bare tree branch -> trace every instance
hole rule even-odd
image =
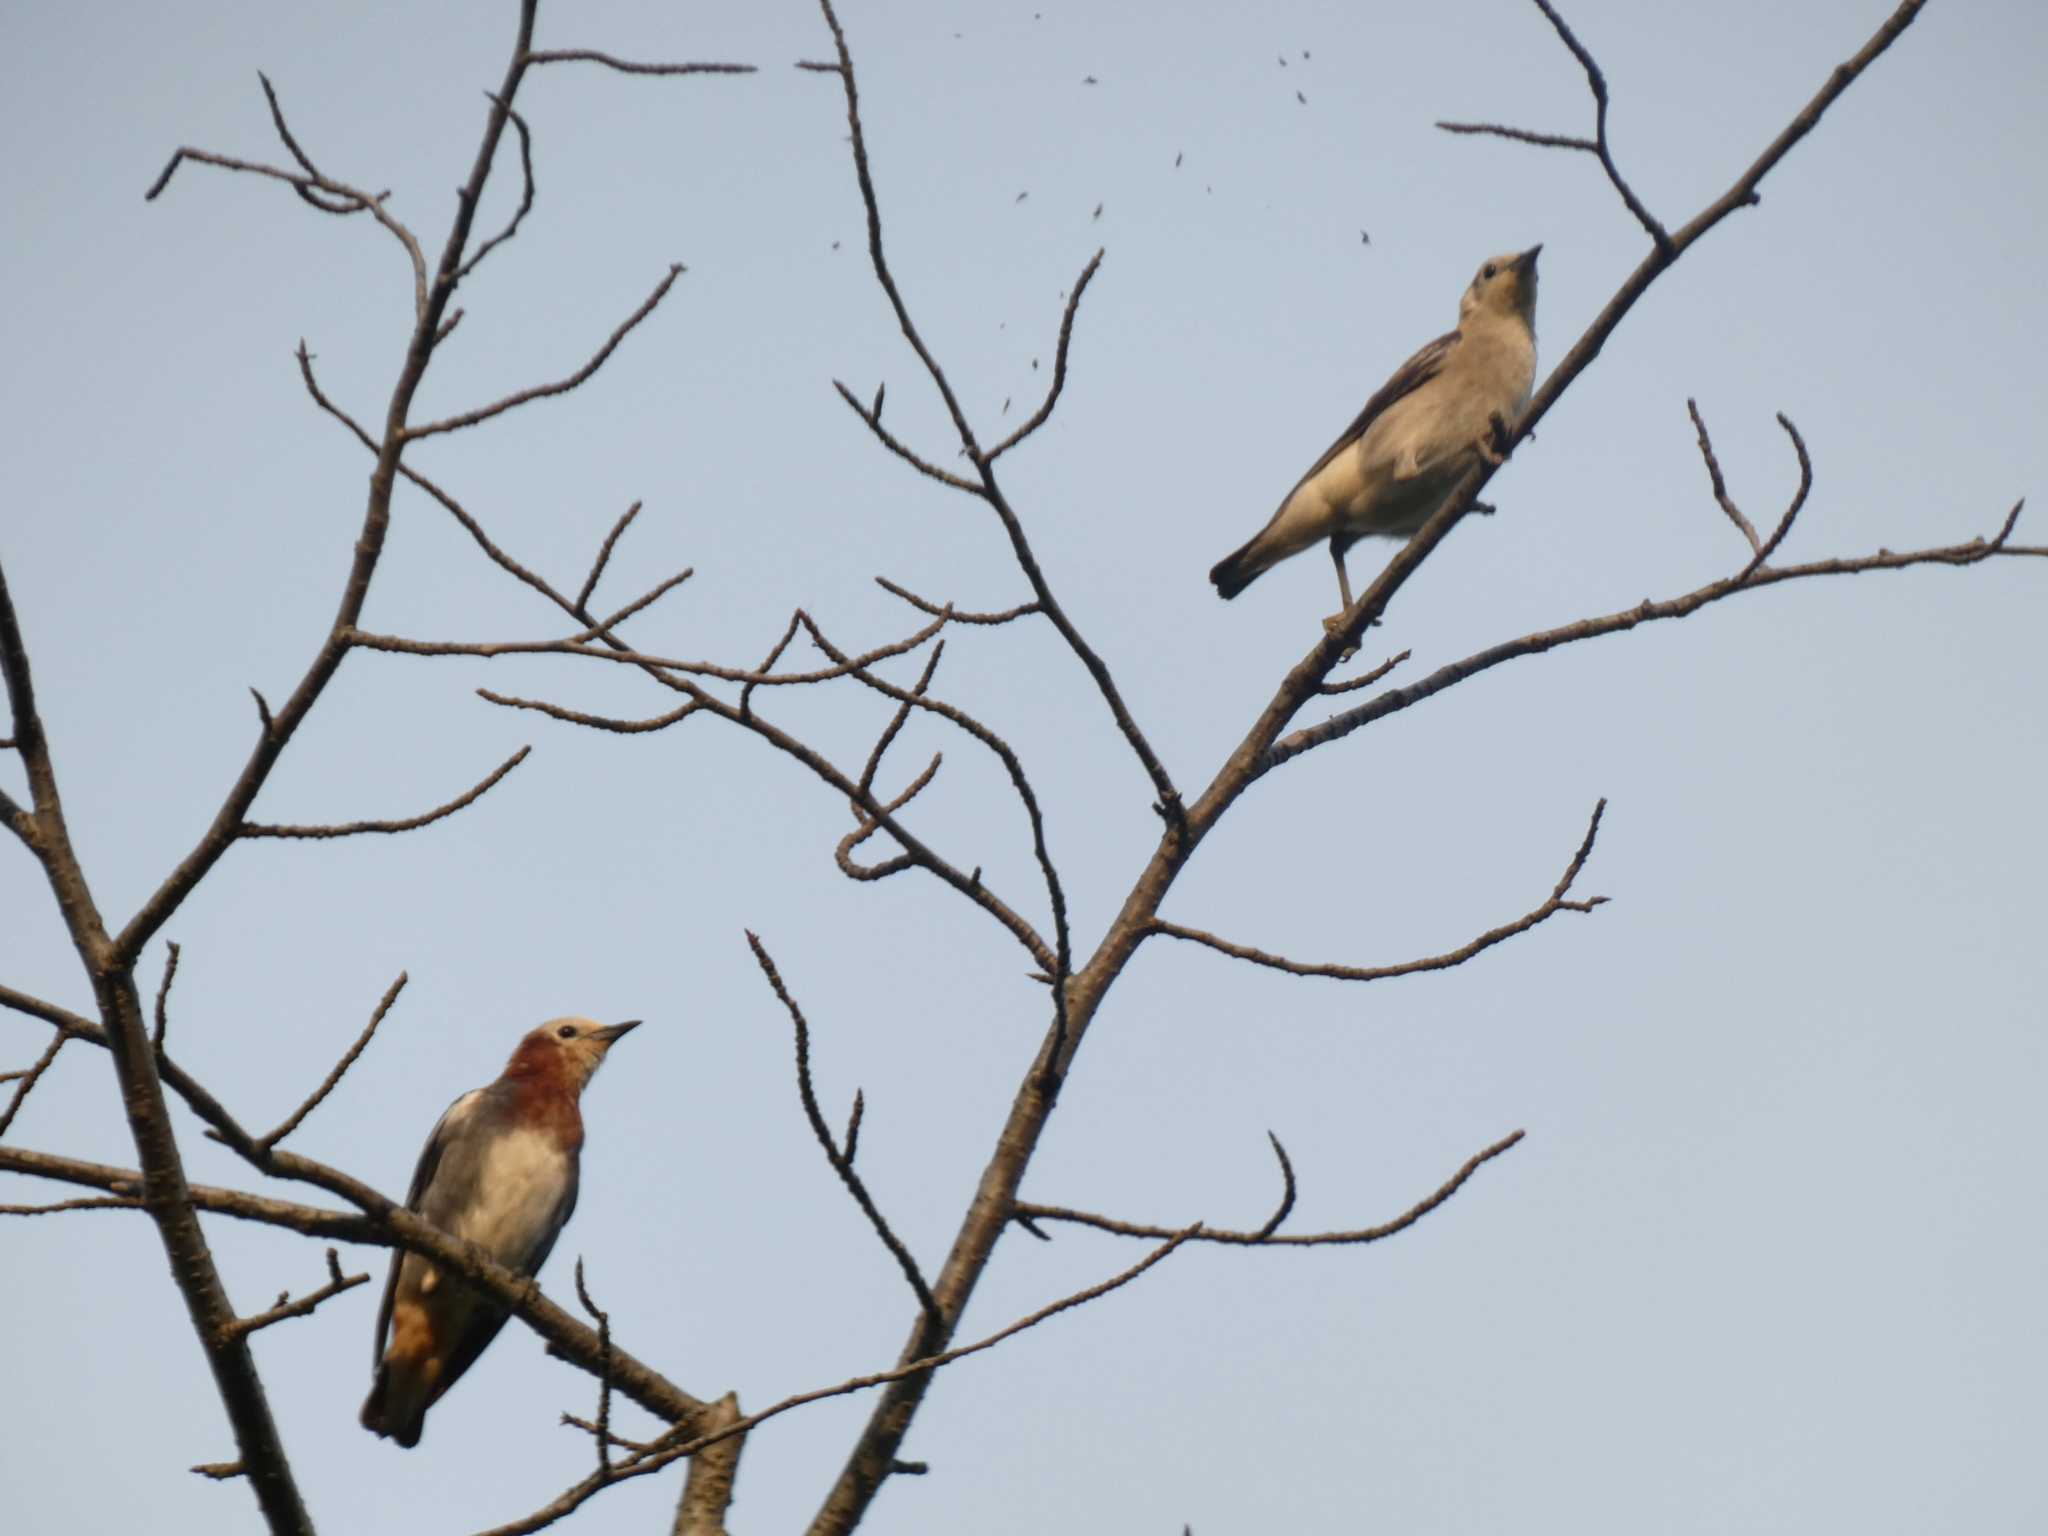
[[[359,648],[420,657],[471,657],[492,658],[510,655],[559,655],[588,657],[612,663],[758,686],[797,686],[813,684],[855,674],[877,662],[915,650],[937,635],[947,621],[940,619],[904,639],[875,648],[827,668],[795,673],[750,671],[709,662],[663,657],[626,649],[610,649],[575,638],[551,641],[462,642],[427,641],[354,629],[348,637],[349,644]]]
[[[1441,1187],[1395,1218],[1377,1226],[1351,1230],[1297,1235],[1275,1235],[1279,1216],[1255,1231],[1234,1232],[1204,1228],[1192,1240],[1247,1247],[1351,1246],[1375,1242],[1407,1229],[1449,1200],[1482,1165],[1506,1152],[1524,1138],[1525,1131],[1517,1130],[1469,1158]],[[1020,1201],[1013,1212],[1018,1220],[1067,1222],[1122,1236],[1156,1240],[1162,1235],[1173,1236],[1173,1229],[1129,1222],[1062,1207]],[[1280,1215],[1291,1205],[1293,1185],[1289,1169],[1288,1197]]]
[[[218,1138],[266,1174],[319,1187],[357,1207],[353,1212],[311,1206],[216,1186],[188,1184],[190,1203],[197,1210],[317,1237],[418,1252],[483,1293],[538,1334],[553,1355],[594,1376],[603,1371],[606,1355],[596,1333],[549,1299],[534,1279],[499,1264],[478,1246],[449,1236],[411,1211],[338,1170],[285,1150],[265,1151],[202,1088],[169,1063],[163,1077],[218,1133]],[[613,1343],[608,1356],[614,1389],[670,1424],[694,1424],[706,1405]],[[61,1181],[131,1198],[142,1192],[142,1176],[133,1170],[0,1145],[0,1170]]]
[[[221,1333],[235,1315],[195,1214],[136,989],[132,955],[120,955],[111,941],[78,855],[70,839],[54,763],[37,705],[31,663],[4,573],[0,568],[0,674],[7,686],[15,736],[33,797],[18,829],[42,868],[108,1027],[71,1032],[107,1045],[114,1063],[124,1113],[142,1170],[138,1185],[116,1193],[138,1195],[156,1229],[173,1280],[204,1353],[266,1523],[276,1536],[311,1536],[312,1527],[246,1341]]]
[[[489,404],[464,413],[402,429],[402,440],[409,442],[477,425],[533,401],[553,397],[574,390],[597,372],[629,333],[651,314],[686,268],[680,263],[673,263],[647,299],[621,323],[586,364],[561,380],[516,391]]]
[[[274,1307],[262,1313],[236,1319],[229,1326],[231,1332],[237,1336],[249,1334],[290,1319],[309,1315],[328,1299],[368,1282],[371,1277],[366,1273],[345,1277],[341,1271],[336,1250],[330,1247],[325,1251],[330,1282],[295,1302],[291,1301],[288,1293],[281,1292]]]
[[[458,269],[457,278],[467,278],[494,249],[514,237],[534,204],[536,188],[532,157],[530,129],[524,118],[510,105],[487,92],[486,97],[503,110],[515,129],[518,139],[522,176],[522,190],[520,202],[504,229],[480,242],[474,252]],[[445,338],[459,318],[459,312],[447,322],[447,329],[442,331],[441,340]]]
[[[599,1471],[607,1474],[611,1466],[610,1406],[611,1402],[611,1347],[609,1314],[595,1304],[586,1286],[583,1258],[579,1255],[574,1268],[575,1290],[581,1304],[597,1325],[600,1346],[599,1395],[594,1437]]]
[[[80,1210],[143,1210],[142,1202],[138,1197],[107,1196],[80,1198],[39,1205],[13,1204],[0,1205],[0,1215],[21,1216],[32,1216],[63,1213]]]
[[[605,537],[586,579],[571,606],[578,613],[587,613],[587,606],[619,540],[641,511],[643,503],[636,501],[628,507]]]
[[[1049,419],[1064,388],[1073,323],[1083,294],[1099,268],[1105,252],[1099,248],[1082,271],[1068,297],[1057,339],[1054,367],[1045,400],[1034,414],[987,453],[987,462],[991,463],[1034,433]]]
[[[1317,692],[1325,696],[1337,695],[1362,689],[1379,681],[1411,657],[1412,651],[1404,650],[1361,676],[1336,683],[1325,682],[1318,685]]]
[[[594,50],[578,49],[530,50],[525,57],[525,63],[540,65],[577,62],[595,63],[621,73],[646,76],[676,76],[706,74],[750,74],[757,71],[757,66],[739,63],[652,63],[623,60]]]
[[[573,638],[572,643],[586,644],[608,635],[627,619],[651,606],[669,592],[690,579],[694,574],[694,568],[687,568],[666,578],[606,618],[593,621],[590,627]]]
[[[957,490],[976,495],[981,493],[977,483],[954,474],[925,458],[893,435],[881,422],[881,392],[879,388],[873,407],[863,405],[844,383],[835,379],[832,384],[842,398],[887,449],[928,477]]]
[[[1574,900],[1566,897],[1590,854],[1606,804],[1604,797],[1596,804],[1582,842],[1550,897],[1530,912],[1508,924],[1490,930],[1453,951],[1399,964],[1372,968],[1298,962],[1254,948],[1225,941],[1212,934],[1155,918],[1151,924],[1151,932],[1200,944],[1230,956],[1294,975],[1357,981],[1372,981],[1453,968],[1511,937],[1535,927],[1560,911],[1589,912],[1609,900],[1603,896]]]
[[[50,1024],[62,1031],[88,1038],[103,1036],[103,1027],[97,1022],[8,986],[0,985],[0,1006]]]
[[[1372,700],[1274,742],[1257,771],[1262,774],[1315,747],[1336,740],[1369,723],[1412,706],[1473,675],[1522,656],[1540,654],[1570,644],[1632,629],[1644,623],[1683,618],[1710,604],[1735,595],[1784,582],[1818,577],[1898,570],[1933,564],[1967,566],[1998,555],[2039,556],[2048,551],[2007,545],[2024,501],[2016,503],[1998,534],[1988,541],[1980,537],[1961,544],[1898,553],[1885,550],[1865,557],[1828,559],[1783,567],[1759,567],[1753,560],[1744,572],[1660,602],[1646,601],[1633,608],[1587,619],[1501,643],[1444,666],[1423,679],[1375,696]]]
[[[830,0],[819,0],[835,42],[836,64],[803,66],[838,75],[846,96],[855,169],[868,219],[871,264],[914,350],[925,363],[982,478],[982,494],[997,511],[1045,612],[1092,674],[1130,743],[1160,788],[1165,833],[1092,955],[1064,989],[1068,1030],[1049,1032],[1010,1110],[933,1291],[947,1319],[957,1318],[994,1251],[1054,1104],[1054,1089],[1078,1050],[1101,1001],[1152,928],[1160,903],[1208,830],[1278,757],[1276,744],[1337,663],[1474,503],[1497,465],[1481,460],[1448,492],[1443,503],[1346,613],[1291,671],[1202,795],[1185,809],[1124,709],[1102,662],[1081,641],[1050,596],[1021,529],[935,360],[919,339],[882,254],[880,215],[862,132],[851,58]],[[1913,19],[1920,0],[1906,0],[1854,58],[1832,72],[1817,94],[1723,195],[1667,240],[1655,244],[1541,386],[1502,448],[1511,452],[1599,353],[1631,310],[1670,264],[1735,210],[1754,201],[1758,183]],[[839,1479],[810,1525],[810,1536],[843,1536],[858,1524],[878,1488],[895,1471],[900,1445],[922,1399],[922,1379],[891,1383],[874,1407]],[[935,1341],[929,1318],[921,1313],[912,1321],[904,1359],[930,1354]],[[1389,712],[1410,689],[1378,694],[1365,709]]]
[[[0,1137],[4,1137],[28,1096],[53,1064],[63,1046],[71,1036],[60,1030],[52,1036],[44,1051],[30,1067],[18,1072],[0,1074],[0,1081],[15,1080],[17,1085],[4,1111],[0,1111]]]
[[[1753,554],[1761,551],[1762,543],[1754,527],[1730,497],[1706,427],[1695,400],[1688,398],[1687,409],[1696,431],[1698,445],[1709,476],[1712,493],[1718,505],[1747,541]]]
[[[278,96],[266,73],[259,71],[259,80],[277,132],[283,145],[309,177],[321,182],[325,179],[300,146],[286,123]],[[295,189],[303,201],[324,212],[344,216],[363,211],[361,203],[331,199],[307,187],[302,186]]]
[[[162,1051],[167,1036],[168,1024],[167,1003],[181,957],[181,947],[173,940],[166,944],[167,957],[164,971],[154,1005],[154,1027],[151,1039],[152,1048]]]
[[[544,701],[497,694],[491,690],[479,688],[476,694],[489,702],[505,707],[534,711],[564,722],[620,734],[639,734],[659,731],[681,722],[700,708],[699,702],[692,700],[662,715],[638,720],[628,720],[601,716],[573,710]]]
[[[368,1045],[382,1021],[410,979],[408,973],[402,971],[380,999],[364,1029],[311,1095],[277,1127],[258,1141],[265,1149],[273,1148],[294,1131],[332,1091]]]
[[[732,1501],[738,1466],[745,1440],[744,1434],[734,1434],[703,1447],[692,1458],[672,1529],[672,1536],[725,1536],[724,1516]],[[717,1434],[736,1424],[742,1417],[736,1394],[729,1393],[710,1408],[704,1432]]]
[[[934,616],[947,616],[951,622],[973,625],[993,626],[1005,624],[1021,617],[1043,611],[1035,601],[997,612],[963,612],[950,605],[937,605],[878,575],[875,580],[878,585],[921,611]]]
[[[1549,0],[1533,1],[1584,70],[1596,105],[1596,129],[1593,141],[1521,131],[1487,124],[1438,123],[1438,127],[1454,133],[1487,134],[1533,144],[1592,152],[1599,160],[1614,189],[1660,251],[1675,256],[1672,238],[1662,224],[1652,215],[1621,174],[1611,152],[1607,124],[1609,101],[1605,76],[1588,49],[1584,47]]]
[[[892,856],[874,865],[861,865],[852,858],[853,852],[878,831],[880,823],[859,812],[860,818],[855,828],[840,840],[835,850],[835,860],[842,872],[857,881],[872,882],[917,866],[919,861],[907,853]],[[892,815],[898,813],[932,782],[943,760],[942,754],[935,753],[930,763],[904,790],[885,804],[883,808]]]
[[[1813,482],[1812,464],[1805,444],[1795,426],[1782,412],[1775,418],[1790,438],[1797,457],[1800,471],[1800,482],[1791,501],[1772,534],[1755,553],[1751,561],[1736,577],[1738,583],[1746,582],[1754,573],[1761,569],[1782,543],[1807,499]]]
[[[605,1487],[622,1479],[652,1474],[680,1458],[694,1456],[706,1449],[746,1433],[771,1418],[818,1401],[925,1376],[956,1361],[984,1351],[1059,1314],[1090,1302],[1130,1283],[1203,1230],[1199,1223],[1176,1233],[1137,1264],[1103,1282],[1060,1299],[971,1344],[907,1362],[891,1370],[854,1378],[830,1387],[795,1394],[755,1414],[747,1415],[721,1427],[675,1443],[673,1432],[652,1443],[647,1451],[616,1464],[607,1475],[593,1474],[549,1504],[519,1520],[479,1532],[476,1536],[528,1536],[569,1514]],[[916,1463],[905,1463],[904,1472],[923,1470]]]
[[[809,1062],[809,1031],[804,1015],[787,989],[775,965],[758,936],[749,930],[745,935],[756,960],[777,997],[791,1017],[795,1031],[797,1081],[802,1106],[814,1134],[835,1172],[896,1262],[927,1315],[938,1322],[938,1305],[915,1259],[884,1218],[848,1154],[838,1146],[824,1120],[811,1081]]]
[[[990,749],[1000,760],[1025,811],[1032,833],[1033,848],[1046,888],[1055,928],[1053,963],[1049,969],[1055,1010],[1054,1028],[1055,1048],[1051,1059],[1056,1061],[1067,1034],[1065,984],[1072,971],[1071,937],[1064,888],[1048,846],[1043,814],[1036,794],[1014,749],[993,731],[955,706],[930,698],[921,688],[910,692],[884,681],[862,667],[851,674],[866,686],[897,700],[902,707],[926,710],[938,714]],[[833,661],[844,664],[848,661],[801,609],[799,613],[815,644]]]
[[[366,834],[395,834],[419,829],[452,815],[479,799],[526,759],[531,750],[530,744],[521,748],[485,778],[452,800],[423,814],[403,819],[361,821],[343,824],[278,824],[244,823],[237,835],[244,838],[326,839]]]
[[[1018,517],[995,480],[992,454],[984,452],[944,371],[920,335],[888,265],[883,248],[881,218],[860,115],[855,73],[842,28],[830,0],[820,0],[821,11],[834,39],[838,64],[824,67],[807,61],[798,67],[837,73],[843,87],[856,176],[866,215],[870,262],[905,338],[919,358],[946,406],[965,454],[980,474],[978,486],[936,468],[887,438],[892,449],[933,477],[983,498],[996,513],[1010,539],[1014,557],[1032,587],[1039,606],[1094,681],[1121,733],[1154,785],[1161,814],[1177,826],[1182,815],[1180,793],[1126,705],[1108,667],[1080,633],[1054,597]],[[871,416],[842,387],[837,387],[881,436],[879,398]],[[1058,394],[1057,382],[1043,409],[1048,414]],[[1062,334],[1063,352],[1073,308],[1071,303]],[[1091,262],[1083,281],[1095,270]]]

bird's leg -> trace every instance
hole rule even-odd
[[[1346,548],[1334,537],[1329,545],[1340,586],[1341,606],[1339,612],[1325,619],[1324,626],[1328,633],[1335,634],[1341,629],[1343,618],[1353,604],[1353,596],[1349,584],[1345,558]],[[1347,661],[1357,653],[1357,647],[1353,645],[1346,648],[1339,661]]]

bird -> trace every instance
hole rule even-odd
[[[497,1080],[460,1096],[440,1118],[423,1149],[405,1205],[452,1237],[476,1243],[500,1263],[526,1277],[538,1272],[575,1207],[584,1130],[578,1098],[612,1047],[642,1021],[603,1026],[577,1016],[545,1022],[524,1035]],[[376,1321],[374,1383],[360,1413],[363,1427],[408,1449],[419,1443],[426,1411],[468,1370],[506,1322],[508,1312],[421,1254],[395,1251]]]
[[[1230,600],[1273,565],[1327,538],[1345,611],[1353,602],[1345,561],[1349,547],[1367,534],[1406,539],[1424,524],[1476,456],[1498,464],[1508,428],[1528,401],[1534,380],[1538,245],[1517,254],[1492,257],[1482,264],[1461,298],[1458,328],[1420,348],[1367,402],[1357,417],[1298,481],[1259,534],[1214,566],[1209,575],[1220,597]],[[1324,622],[1333,630],[1341,613]]]

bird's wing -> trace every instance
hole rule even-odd
[[[510,1314],[496,1301],[474,1292],[474,1303],[443,1363],[430,1401],[437,1401],[471,1367],[504,1326]],[[507,1267],[530,1276],[538,1273],[575,1207],[578,1189],[578,1169],[572,1160],[565,1185],[551,1219],[539,1228],[526,1251],[501,1254],[501,1260]]]
[[[423,1213],[423,1203],[431,1187],[453,1130],[468,1119],[483,1090],[472,1090],[456,1100],[437,1122],[422,1151],[407,1194],[406,1208]],[[380,1302],[373,1339],[374,1361],[381,1364],[400,1271],[407,1250],[394,1249],[385,1288]]]
[[[1379,416],[1398,401],[1430,381],[1442,370],[1448,357],[1461,338],[1461,333],[1455,330],[1429,342],[1406,361],[1367,402],[1356,418],[1298,481],[1289,494],[1322,471],[1338,454],[1361,438]]]

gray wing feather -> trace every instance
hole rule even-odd
[[[430,1189],[434,1190],[437,1206],[446,1207],[437,1184],[437,1174],[454,1125],[465,1120],[483,1090],[473,1090],[458,1098],[437,1122],[421,1153],[406,1198],[406,1208],[440,1223],[437,1217],[425,1209],[424,1201]],[[400,1269],[407,1252],[402,1249],[394,1249],[378,1312],[373,1341],[373,1362],[381,1367]]]
[[[1440,373],[1452,349],[1461,340],[1461,333],[1455,330],[1429,342],[1406,361],[1368,401],[1354,420],[1289,491],[1289,499],[1299,486],[1321,472],[1338,454],[1361,438],[1379,416],[1399,400],[1412,393]]]

